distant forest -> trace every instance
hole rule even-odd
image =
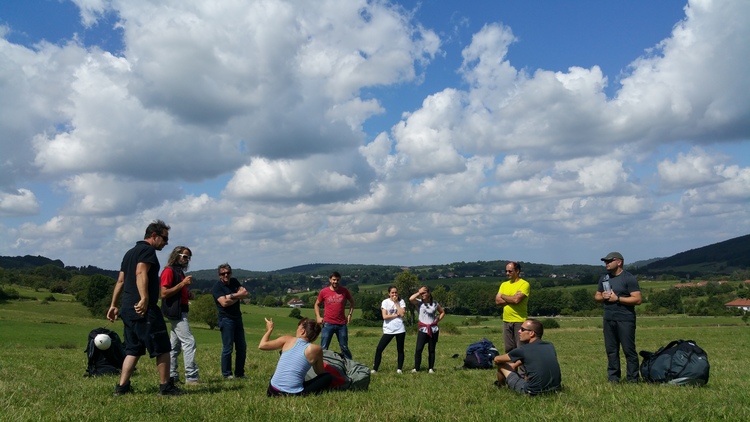
[[[403,297],[424,283],[434,288],[435,298],[452,314],[494,316],[503,311],[493,303],[500,282],[504,279],[505,260],[493,261],[458,262],[442,265],[406,267],[375,265],[316,263],[267,272],[233,269],[233,274],[251,294],[250,302],[270,306],[284,306],[292,299],[300,299],[308,306],[312,306],[318,291],[327,285],[327,276],[334,271],[342,273],[342,283],[354,293],[357,304],[366,318],[376,321],[380,318],[379,304],[388,285],[399,282]],[[711,282],[705,285],[682,289],[647,289],[644,310],[653,313],[684,313],[706,315],[727,314],[723,304],[737,298],[748,298],[750,284],[743,281],[750,279],[750,234],[712,245],[680,253],[668,258],[626,265],[627,269],[643,281],[671,281],[675,283],[701,279]],[[118,272],[93,266],[77,267],[65,266],[62,261],[39,256],[0,257],[0,302],[18,297],[18,293],[13,291],[12,285],[26,286],[38,290],[70,294],[90,309],[93,315],[103,315],[109,305],[111,294]],[[603,271],[603,266],[581,265],[553,265],[522,262],[522,277],[530,282],[533,292],[529,301],[529,312],[533,315],[596,315],[602,310],[593,300],[593,288]],[[207,293],[216,281],[216,269],[189,272],[197,279],[190,287],[196,294]]]

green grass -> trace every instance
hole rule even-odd
[[[247,380],[224,381],[220,374],[219,362],[221,345],[219,332],[195,323],[193,329],[198,345],[197,359],[203,385],[185,388],[189,393],[179,398],[157,397],[157,376],[153,359],[142,358],[132,382],[136,392],[130,396],[112,398],[116,377],[83,378],[86,366],[84,351],[89,330],[104,325],[122,334],[122,324],[89,317],[87,310],[76,302],[58,301],[44,305],[37,301],[14,301],[0,304],[0,420],[288,420],[407,421],[430,420],[485,421],[489,420],[610,421],[668,421],[750,420],[750,409],[745,403],[750,384],[750,337],[747,326],[738,318],[638,317],[637,349],[653,351],[673,339],[693,339],[707,351],[712,366],[709,384],[702,388],[642,384],[613,386],[606,382],[606,359],[603,348],[600,318],[559,318],[561,329],[548,330],[544,337],[556,345],[561,364],[565,389],[561,394],[531,398],[493,387],[494,371],[456,371],[461,359],[451,359],[452,354],[462,355],[467,345],[485,336],[502,347],[499,318],[490,318],[477,326],[461,326],[464,316],[447,316],[461,330],[461,335],[441,335],[437,351],[436,374],[396,374],[395,345],[386,349],[379,373],[373,376],[368,392],[335,392],[316,397],[271,399],[265,397],[265,391],[278,359],[278,353],[257,351],[257,344],[264,330],[263,316],[274,317],[277,335],[292,333],[297,321],[288,317],[290,309],[243,306],[248,349]],[[356,359],[370,366],[381,329],[350,327],[350,347]],[[412,368],[415,338],[407,335],[405,370]],[[312,309],[302,309],[303,316],[314,316]],[[335,339],[331,348],[338,349]]]

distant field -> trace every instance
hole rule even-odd
[[[565,421],[664,421],[749,420],[750,414],[746,396],[750,386],[750,332],[740,318],[638,317],[637,349],[652,351],[674,339],[692,339],[707,350],[712,367],[710,383],[704,389],[641,384],[612,386],[606,382],[606,358],[603,349],[600,318],[558,318],[561,328],[547,331],[545,339],[555,343],[563,372],[564,392],[551,396],[530,398],[493,387],[494,371],[456,371],[461,361],[450,356],[463,353],[467,345],[485,336],[502,348],[499,318],[481,319],[479,325],[463,326],[474,318],[449,315],[446,320],[459,327],[460,335],[441,334],[435,374],[395,374],[395,345],[386,349],[380,373],[373,375],[368,392],[337,392],[309,398],[268,399],[264,394],[278,358],[278,353],[257,351],[257,344],[264,330],[263,316],[275,318],[277,335],[293,333],[297,320],[287,317],[291,309],[243,306],[248,349],[247,380],[224,381],[220,376],[219,359],[221,345],[219,332],[194,323],[194,334],[198,343],[197,357],[203,385],[186,388],[189,394],[175,398],[158,398],[154,361],[143,358],[133,379],[135,395],[111,398],[116,377],[83,378],[87,360],[83,352],[89,330],[100,326],[111,327],[122,334],[122,324],[91,318],[79,303],[58,300],[44,305],[38,300],[0,303],[0,420],[184,420],[300,420],[353,421],[366,420],[405,421],[430,420],[483,421],[507,419]],[[375,347],[382,331],[378,328],[350,327],[350,345],[355,358],[371,366]],[[412,368],[415,337],[407,336],[405,370]],[[302,309],[303,316],[314,316],[313,309]],[[332,347],[338,349],[335,338]]]

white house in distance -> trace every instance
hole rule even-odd
[[[288,306],[292,308],[300,308],[304,306],[304,301],[300,299],[296,298],[294,299],[293,299],[288,302]]]
[[[750,299],[736,299],[736,300],[726,303],[725,302],[725,307],[730,308],[738,308],[743,311],[746,312],[750,311]]]

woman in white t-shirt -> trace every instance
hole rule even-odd
[[[438,303],[434,301],[428,287],[423,285],[417,292],[410,297],[410,301],[418,310],[418,326],[417,341],[415,351],[415,366],[412,372],[418,372],[421,366],[422,354],[425,345],[428,345],[428,373],[434,373],[434,367],[436,354],[435,351],[439,335],[439,330],[438,325],[445,315],[445,311]]]
[[[383,300],[381,304],[381,309],[383,321],[383,335],[380,340],[376,350],[373,368],[371,373],[376,373],[380,365],[382,354],[385,349],[395,336],[396,340],[398,361],[397,373],[402,373],[402,368],[404,360],[404,343],[406,332],[403,320],[406,305],[404,301],[399,298],[397,287],[391,285],[388,289],[389,297]]]

